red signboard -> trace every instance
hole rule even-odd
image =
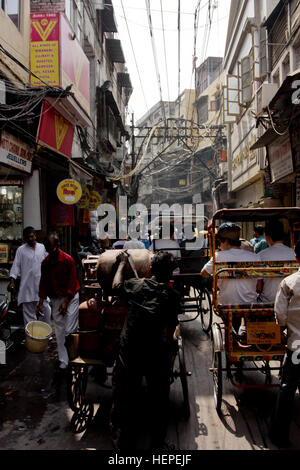
[[[52,202],[50,206],[50,225],[55,227],[55,226],[59,227],[60,226],[74,226],[74,215],[73,206],[63,204],[59,202],[56,203]]]
[[[67,120],[53,107],[46,101],[44,100],[38,132],[37,140],[40,145],[45,145],[55,151],[69,158],[72,156],[72,148],[74,133],[74,126]]]

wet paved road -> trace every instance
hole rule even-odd
[[[64,383],[54,393],[50,387],[56,359],[55,342],[52,341],[44,353],[36,355],[27,352],[24,345],[18,344],[8,352],[7,365],[0,365],[0,449],[21,450],[74,450],[86,449],[113,450],[108,431],[108,415],[110,404],[111,390],[99,386],[90,375],[88,383],[87,396],[95,405],[94,417],[87,430],[79,434],[74,434],[71,429],[72,412],[67,404],[66,387]],[[221,417],[216,413],[214,405],[212,381],[209,369],[211,362],[211,346],[209,337],[202,331],[199,319],[182,325],[187,369],[193,373],[188,379],[191,414],[189,421],[185,421],[182,415],[182,391],[179,378],[172,384],[170,398],[171,404],[168,440],[174,443],[177,449],[186,450],[210,450],[225,449],[229,450],[278,449],[270,443],[267,434],[267,422],[278,390],[242,390],[234,388],[224,377],[224,391]],[[142,393],[140,406],[139,436],[138,449],[147,449],[147,419],[145,397]],[[291,436],[292,449],[300,449],[300,401],[298,393],[295,400],[295,410]],[[252,372],[247,374],[250,380],[263,382],[264,376],[259,372]]]

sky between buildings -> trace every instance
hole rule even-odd
[[[150,3],[154,42],[161,86],[162,99],[168,101],[174,101],[178,95],[178,0],[135,0],[113,0],[114,9],[123,50],[134,90],[129,103],[129,113],[134,113],[135,122],[140,118],[156,103],[160,100],[160,93],[149,27],[149,21],[147,13],[147,3]],[[223,57],[226,37],[230,5],[230,0],[211,0],[211,28],[208,27],[208,0],[181,0],[180,31],[180,60],[181,64],[180,85],[180,93],[186,88],[194,88],[195,82],[192,72],[194,49],[194,37],[195,9],[200,3],[200,12],[198,22],[196,53],[198,66],[209,56],[218,56]],[[164,24],[164,32],[162,26],[162,20]]]

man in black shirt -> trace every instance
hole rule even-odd
[[[124,281],[124,268],[128,260],[128,255],[125,251],[118,256],[119,265],[113,281],[113,292],[117,295],[126,296],[128,303],[128,314],[121,334],[119,354],[114,367],[113,376],[113,404],[111,416],[111,422],[115,446],[121,449],[129,448],[134,446],[134,413],[136,406],[137,396],[143,377],[146,378],[151,405],[150,413],[151,419],[151,449],[162,449],[167,428],[171,363],[174,352],[175,342],[173,337],[178,321],[177,317],[180,312],[180,294],[169,286],[168,282],[176,265],[172,254],[164,252],[157,253],[152,259],[152,278],[135,278]]]

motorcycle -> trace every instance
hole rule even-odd
[[[8,297],[4,294],[0,294],[0,340],[4,343],[6,352],[14,343],[12,335],[16,328],[14,325],[16,317],[16,311],[9,308],[10,304]]]

